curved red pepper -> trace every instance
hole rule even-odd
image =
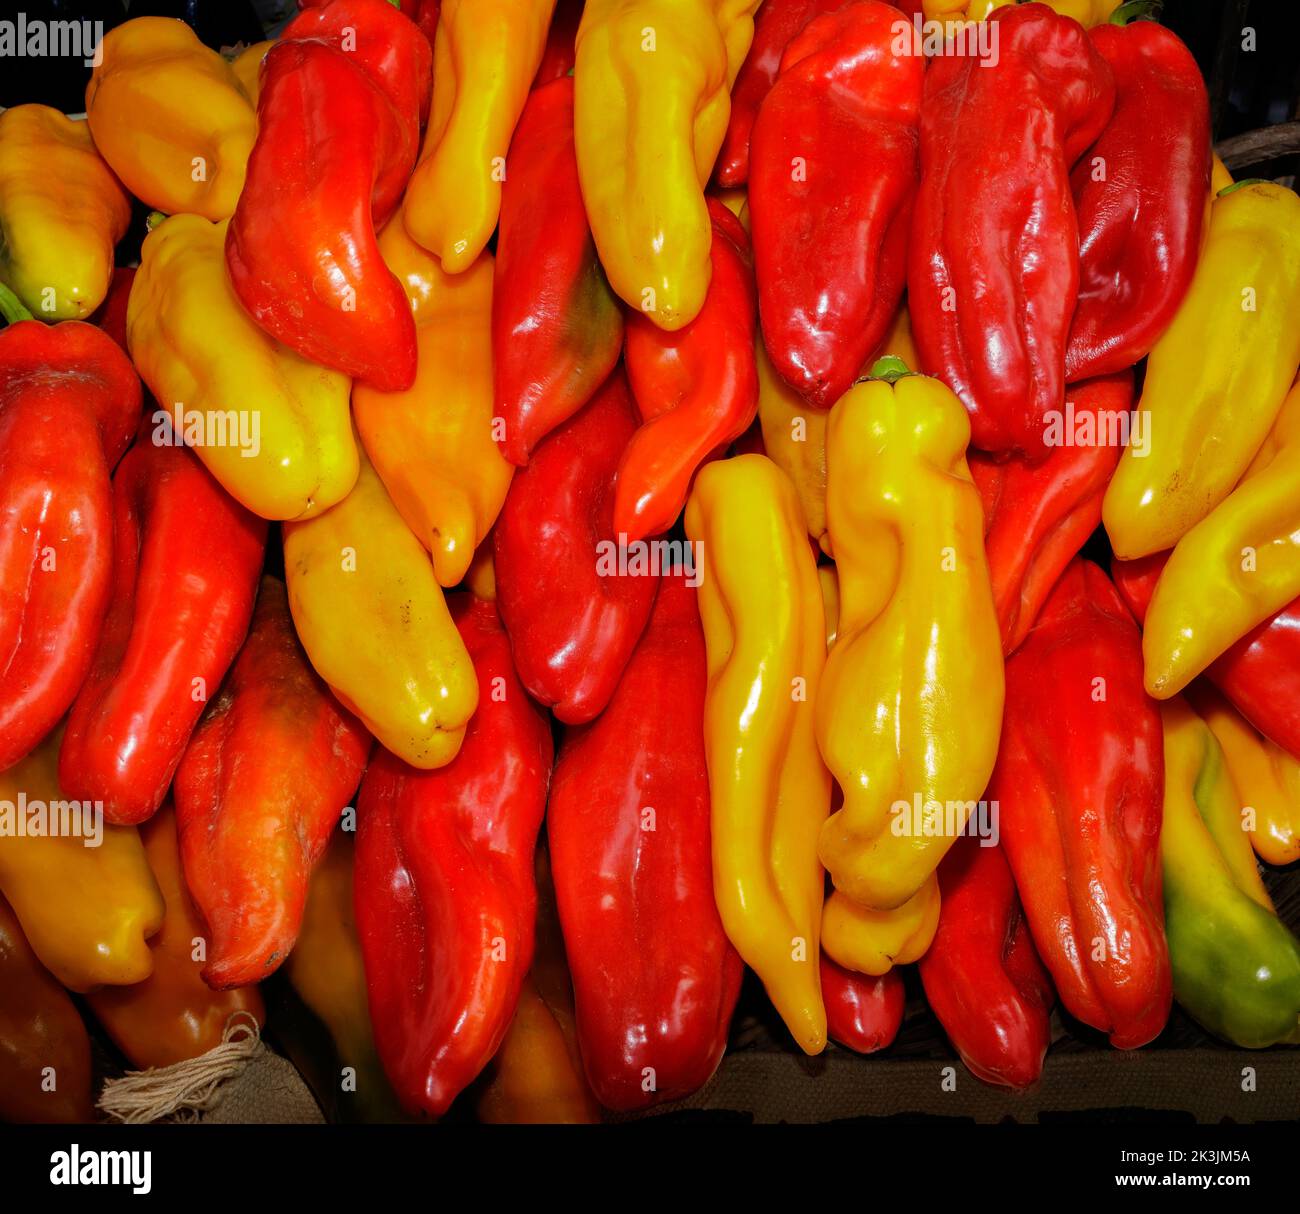
[[[828,1036],[841,1046],[861,1054],[871,1054],[892,1044],[902,1023],[905,1007],[905,993],[902,975],[897,967],[875,977],[850,971],[838,965],[823,952],[820,956],[820,977],[822,996],[826,1006]]]
[[[536,902],[534,850],[545,807],[553,754],[549,722],[520,686],[511,663],[509,643],[492,602],[457,594],[451,608],[483,692],[458,755],[449,765],[433,771],[416,771],[382,749],[372,758],[359,794],[355,905],[376,1044],[393,1089],[407,1110],[440,1116],[489,1062],[509,1028],[532,956]]]
[[[388,391],[409,389],[416,371],[416,330],[406,293],[380,254],[375,233],[396,209],[415,162],[431,92],[432,52],[421,30],[386,0],[332,0],[320,7],[304,8],[266,55],[258,107],[258,136],[249,160],[245,185],[227,232],[226,252],[232,285],[248,313],[270,334],[305,357]]]
[[[615,1110],[637,1108],[690,1094],[709,1079],[722,1057],[743,967],[726,937],[714,902],[709,820],[710,804],[703,735],[706,657],[694,589],[678,574],[664,576],[651,619],[606,711],[591,724],[566,731],[556,769],[548,816],[548,835],[559,910],[575,993],[579,1041],[588,1079],[600,1103]]]
[[[760,107],[777,77],[783,53],[790,42],[814,17],[839,7],[845,0],[764,0],[755,14],[753,38],[747,55],[736,77],[731,93],[731,108],[728,126],[715,168],[715,179],[721,188],[733,188],[745,185],[749,178],[751,132]]]
[[[1020,450],[1034,460],[1045,457],[1043,417],[1063,405],[1065,344],[1078,288],[1078,237],[1069,182],[1069,167],[1100,134],[1114,106],[1114,84],[1110,70],[1077,22],[1038,3],[997,8],[987,20],[987,37],[997,56],[970,53],[969,39],[930,60],[921,111],[921,175],[911,235],[908,281],[909,314],[924,370],[943,379],[971,412],[973,446],[992,451]]]
[[[1165,1026],[1171,1002],[1171,970],[1165,938],[1159,841],[1163,799],[1163,742],[1159,712],[1144,690],[1140,635],[1117,590],[1098,566],[1076,559],[1062,576],[1023,645],[1006,662],[1007,691],[1000,751],[987,796],[999,804],[1002,839],[1037,946],[1067,1010],[1083,1022],[1108,1033],[1116,1048],[1132,1048],[1150,1042]]]
[[[310,877],[346,804],[358,787],[371,744],[370,734],[336,700],[311,666],[294,631],[284,583],[268,576],[262,580],[250,632],[220,692],[194,732],[175,775],[175,803],[181,857],[189,890],[210,931],[210,945],[202,976],[214,990],[257,983],[277,969],[294,946],[302,920]]]
[[[112,470],[131,440],[141,412],[141,385],[126,354],[98,328],[77,321],[50,327],[36,320],[21,320],[0,331],[0,771],[22,760],[56,725],[74,699],[91,665],[112,589]]]
[[[541,62],[535,75],[532,87],[538,89],[553,81],[567,76],[576,64],[576,36],[583,12],[584,0],[557,0]]]
[[[752,131],[749,197],[764,347],[780,375],[816,408],[829,409],[849,387],[887,331],[904,290],[911,211],[918,178],[917,131],[925,63],[922,53],[895,55],[899,10],[876,0],[854,0],[833,12],[818,16],[788,43],[777,79],[762,104]]]
[[[969,465],[984,506],[985,543],[1005,654],[1013,653],[1025,638],[1057,580],[1100,523],[1103,496],[1123,450],[1120,444],[1095,440],[1088,444],[1055,446],[1046,460],[1034,465],[1020,457],[998,459],[981,452],[970,452]],[[1130,413],[1134,392],[1133,372],[1128,370],[1068,387],[1061,431],[1069,441],[1085,434],[1079,427],[1090,426],[1093,438],[1100,438],[1110,422]]]
[[[1055,998],[1051,981],[1039,958],[1022,911],[1010,868],[999,846],[983,847],[978,839],[965,835],[954,844],[939,867],[942,906],[936,937],[918,965],[927,1000],[968,1070],[986,1083],[1022,1090],[1037,1083],[1050,1042],[1050,1011]]]
[[[503,454],[515,465],[526,465],[535,444],[584,405],[608,377],[620,357],[624,327],[622,309],[600,265],[581,196],[573,138],[573,78],[568,75],[530,93],[510,146],[502,198],[492,301],[492,336],[496,414],[504,420]]]
[[[1067,382],[1129,368],[1146,355],[1170,323],[1189,285],[1197,262],[1211,169],[1209,101],[1202,75],[1193,55],[1174,33],[1153,21],[1138,21],[1126,26],[1103,25],[1089,32],[1092,43],[1112,69],[1116,85],[1115,111],[1103,134],[1074,168],[1071,179],[1080,236],[1078,299],[1064,356]]]
[[[669,530],[682,511],[693,476],[703,462],[745,431],[757,414],[758,381],[755,362],[756,294],[751,267],[749,239],[738,219],[716,197],[707,200],[712,226],[712,278],[704,306],[694,321],[675,332],[661,329],[640,312],[628,316],[624,363],[643,423],[629,444],[619,471],[614,502],[614,531],[632,541]]]
[[[133,285],[136,269],[132,267],[115,267],[108,291],[103,302],[90,318],[90,323],[97,325],[115,341],[122,350],[127,350],[126,326],[126,316],[130,293]]]
[[[1235,643],[1207,669],[1206,674],[1256,729],[1300,760],[1300,698],[1295,691],[1300,682],[1300,598],[1296,599]],[[1140,623],[1144,620],[1152,592],[1169,555],[1168,551],[1129,561],[1113,561],[1111,571],[1122,596]]]
[[[618,463],[638,424],[624,376],[616,371],[587,406],[545,439],[526,468],[514,477],[494,531],[494,561],[498,608],[511,641],[515,665],[526,689],[562,721],[571,724],[592,720],[610,700],[648,619],[659,578],[652,576],[606,576],[601,567],[597,544],[611,543],[613,486]]]
[[[59,782],[69,799],[103,800],[106,821],[118,824],[138,823],[150,817],[161,803],[209,696],[214,696],[248,631],[264,555],[268,524],[229,497],[188,448],[153,445],[151,420],[146,415],[132,449],[124,457],[113,480],[113,568],[111,601],[91,667],[72,707],[60,753]]]

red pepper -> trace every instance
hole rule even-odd
[[[406,294],[380,254],[375,233],[395,211],[415,162],[431,92],[432,51],[421,30],[386,0],[330,0],[321,7],[303,8],[266,55],[258,107],[258,137],[250,156],[244,188],[227,233],[226,253],[233,288],[252,317],[274,337],[310,360],[344,372],[384,391],[405,390],[415,381],[416,329]]]
[[[1098,566],[1076,559],[1058,582],[1028,637],[1006,664],[1007,691],[1000,752],[987,795],[999,805],[1001,834],[1033,935],[1067,1010],[1084,1023],[1108,1033],[1116,1048],[1132,1048],[1150,1042],[1165,1026],[1171,1002],[1171,970],[1165,938],[1159,841],[1163,799],[1163,740],[1159,713],[1144,689],[1140,635],[1116,589]]]
[[[126,354],[100,330],[86,323],[67,322],[51,327],[32,319],[4,290],[0,310],[12,323],[0,333],[0,771],[21,760],[52,730],[72,702],[89,669],[110,598],[112,559],[112,470],[129,443],[141,411],[141,385]]]
[[[1063,442],[1041,463],[1032,464],[1020,456],[1002,460],[980,452],[970,452],[969,465],[984,506],[986,548],[1005,654],[1013,653],[1023,641],[1059,577],[1100,523],[1103,496],[1123,449],[1119,443],[1105,441],[1106,427],[1130,414],[1134,391],[1132,371],[1127,371],[1069,386],[1061,430]]]
[[[73,704],[60,754],[59,781],[69,799],[103,800],[106,821],[117,824],[138,823],[150,817],[160,805],[209,696],[214,695],[247,633],[264,556],[268,524],[229,497],[188,448],[153,445],[150,418],[144,417],[134,446],[123,459],[113,480],[113,563],[111,599],[91,668]]]
[[[441,0],[401,0],[400,8],[424,33],[430,45],[434,43],[441,5]],[[300,7],[308,7],[314,0],[301,0]]]
[[[1071,178],[1080,236],[1078,301],[1070,328],[1065,358],[1066,379],[1070,382],[1131,367],[1148,353],[1170,323],[1189,286],[1197,262],[1211,169],[1209,104],[1206,88],[1196,60],[1174,32],[1145,19],[1125,26],[1106,24],[1090,31],[1091,42],[1112,69],[1116,85],[1115,111],[1103,134],[1074,168]]]
[[[440,1116],[491,1059],[509,1028],[532,956],[536,898],[534,850],[545,807],[553,754],[549,721],[521,687],[511,663],[509,643],[492,602],[457,594],[451,608],[483,692],[456,759],[443,768],[420,772],[381,749],[370,763],[359,794],[355,902],[375,1040],[388,1077],[404,1108]]]
[[[784,51],[790,42],[814,17],[839,7],[845,0],[764,0],[755,14],[753,37],[748,54],[737,75],[731,93],[731,109],[728,128],[717,160],[715,179],[721,188],[743,187],[749,179],[751,132],[760,107],[777,77]]]
[[[712,224],[712,278],[704,306],[694,321],[675,332],[662,329],[640,312],[628,316],[625,365],[643,424],[629,443],[619,471],[614,502],[614,531],[632,541],[667,531],[681,514],[693,476],[701,464],[745,431],[757,414],[758,381],[755,362],[756,296],[751,267],[749,238],[739,220],[716,197],[706,200]]]
[[[115,341],[122,350],[127,350],[126,321],[128,302],[136,271],[134,267],[118,267],[114,269],[108,292],[103,302],[90,318],[90,323],[97,325]]]
[[[1054,998],[1051,981],[1038,956],[1020,904],[1012,874],[1002,850],[968,835],[957,840],[939,867],[942,907],[936,936],[918,967],[928,1002],[969,1071],[986,1083],[1022,1090],[1037,1083],[1050,1042],[1050,1013]]]
[[[547,42],[532,87],[538,89],[551,82],[569,75],[576,62],[576,36],[583,12],[584,0],[557,0],[548,34]]]
[[[492,301],[492,321],[496,414],[504,420],[503,455],[518,466],[526,464],[536,443],[588,401],[617,364],[623,342],[623,313],[599,262],[580,191],[573,137],[573,78],[566,76],[531,92],[513,136],[502,198]]]
[[[837,1044],[861,1054],[871,1054],[892,1044],[902,1023],[905,1007],[905,993],[902,975],[897,967],[875,977],[850,971],[838,965],[823,952],[820,956],[820,982],[827,1015],[827,1033]]]
[[[1038,3],[997,8],[981,28],[998,55],[980,55],[969,37],[932,60],[926,74],[920,133],[921,177],[911,235],[908,292],[911,321],[924,370],[942,378],[971,412],[973,445],[989,451],[1021,451],[1035,460],[1045,457],[1043,415],[1063,407],[1065,345],[1078,287],[1078,236],[1069,182],[1069,167],[1103,130],[1115,102],[1112,73],[1077,22]]]
[[[283,581],[266,576],[262,581],[250,632],[221,690],[193,734],[175,777],[176,812],[186,883],[211,935],[203,979],[216,990],[256,983],[275,971],[293,948],[301,925],[310,877],[348,800],[356,790],[372,743],[368,732],[337,701],[310,665],[294,631]]]
[[[592,723],[566,731],[556,769],[548,816],[548,836],[561,922],[574,985],[579,1040],[587,1077],[599,1101],[611,1109],[633,1109],[690,1094],[709,1079],[722,1057],[743,967],[726,937],[714,902],[709,818],[710,803],[703,734],[707,666],[695,592],[678,573],[664,576],[651,619],[606,711]]]
[[[620,459],[638,424],[624,376],[616,371],[587,406],[547,437],[528,464],[513,480],[494,530],[494,560],[498,608],[510,637],[515,665],[524,687],[562,721],[571,724],[589,721],[605,708],[648,620],[659,578],[651,576],[619,576],[602,568],[600,544],[611,545],[614,478]]]
[[[790,41],[781,61],[780,73],[758,112],[752,133],[749,196],[764,346],[779,374],[816,408],[829,409],[851,384],[888,329],[905,287],[908,236],[918,175],[917,128],[926,60],[920,52],[895,55],[899,10],[876,0],[854,0],[835,11],[818,16]]]
[[[1296,599],[1234,644],[1206,670],[1206,675],[1254,727],[1300,760],[1300,700],[1295,691],[1300,682],[1300,598]],[[1113,561],[1112,573],[1122,596],[1140,623],[1144,620],[1152,592],[1170,553],[1164,551],[1131,561]]]

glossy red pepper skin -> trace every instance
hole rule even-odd
[[[245,185],[227,232],[226,254],[232,285],[247,311],[269,334],[305,357],[389,392],[411,387],[416,369],[416,330],[406,294],[380,254],[375,233],[396,210],[416,159],[431,92],[432,50],[421,30],[386,0],[331,0],[322,6],[302,9],[266,55],[258,106],[258,136],[248,163]]]
[[[710,804],[703,736],[706,658],[695,592],[678,573],[664,576],[651,619],[607,709],[593,723],[566,731],[556,769],[547,827],[559,911],[575,992],[578,1036],[587,1077],[600,1103],[612,1109],[634,1109],[687,1095],[709,1079],[722,1057],[743,967],[726,937],[714,902],[709,820]]]
[[[113,562],[111,599],[91,668],[73,704],[60,753],[59,782],[69,799],[102,800],[107,822],[133,825],[150,817],[161,804],[208,698],[214,697],[248,630],[264,556],[268,524],[229,497],[187,447],[153,445],[152,422],[145,416],[134,444],[119,466],[113,480]]]
[[[929,949],[918,965],[927,1000],[967,1068],[983,1082],[1022,1091],[1038,1081],[1051,1039],[1050,1013],[1054,998],[1052,983],[1039,958],[1022,910],[1011,870],[1000,846],[983,847],[975,836],[959,838],[938,868],[942,902],[938,929]]]
[[[764,347],[778,373],[814,407],[829,410],[852,383],[887,332],[906,283],[909,229],[918,176],[918,121],[926,59],[921,53],[896,55],[898,10],[877,0],[853,0],[834,11],[816,17],[788,43],[776,81],[761,106],[753,129],[748,193]]]
[[[1033,465],[1020,456],[1001,460],[981,452],[970,452],[969,465],[984,507],[986,549],[1005,655],[1014,652],[1026,637],[1057,580],[1101,522],[1102,500],[1123,448],[1114,442],[1088,445],[1059,445],[1043,461]],[[1133,373],[1126,370],[1068,387],[1066,395],[1067,416],[1099,433],[1106,417],[1115,418],[1131,411],[1134,393]],[[1068,436],[1077,433],[1072,427],[1064,428]]]
[[[840,1046],[861,1054],[871,1054],[892,1044],[902,1023],[905,1007],[904,983],[900,970],[896,967],[877,977],[853,972],[838,965],[823,952],[820,957],[820,978],[822,995],[826,1006],[828,1036]]]
[[[354,716],[341,707],[311,666],[295,634],[283,581],[265,576],[262,580],[250,632],[225,682],[195,730],[175,775],[175,800],[180,849],[188,889],[209,930],[209,949],[201,977],[215,990],[258,983],[279,968],[297,941],[312,872],[345,808],[357,788],[371,747],[371,736]]]
[[[393,1089],[407,1111],[440,1116],[492,1058],[508,1029],[532,958],[536,899],[533,851],[545,809],[553,752],[549,721],[520,685],[511,663],[509,642],[492,603],[463,594],[452,597],[452,613],[473,662],[483,693],[457,757],[444,768],[419,772],[379,749],[365,774],[358,801],[355,904],[376,1045]]]
[[[533,81],[533,88],[538,89],[551,82],[567,76],[576,65],[576,36],[584,8],[584,0],[557,0],[541,62]]]
[[[528,466],[515,476],[494,530],[494,562],[498,610],[510,638],[515,665],[524,687],[564,723],[576,724],[591,720],[606,707],[648,620],[659,580],[657,576],[603,576],[599,545],[613,542],[612,512],[615,472],[638,419],[623,373],[615,372],[590,403],[541,442]]]
[[[1127,369],[1146,356],[1171,321],[1190,284],[1198,256],[1211,170],[1209,101],[1197,61],[1176,34],[1157,23],[1143,20],[1124,26],[1106,24],[1089,31],[1090,41],[1110,66],[1117,86],[1114,114],[1098,140],[1073,169],[1071,179],[1080,237],[1078,299],[1064,356],[1067,382]]]
[[[716,198],[706,199],[712,224],[712,277],[705,303],[696,319],[678,331],[663,330],[641,313],[630,313],[627,322],[624,364],[643,423],[628,445],[618,475],[614,503],[614,531],[634,541],[667,531],[682,512],[692,479],[701,464],[745,431],[757,414],[758,384],[754,350],[757,304],[748,236],[738,219]]]
[[[999,803],[1001,835],[1037,948],[1052,975],[1064,1007],[1079,1020],[1107,1033],[1116,1048],[1133,1048],[1150,1042],[1164,1027],[1170,1009],[1172,981],[1165,936],[1159,839],[1163,808],[1163,735],[1158,711],[1144,689],[1140,635],[1117,590],[1098,566],[1076,559],[1063,574],[1024,644],[1006,663],[1007,692],[1000,751],[987,796]]]
[[[973,446],[996,452],[1021,451],[1034,461],[1045,457],[1043,417],[1063,405],[1065,345],[1078,288],[1078,236],[1069,181],[1069,168],[1102,131],[1114,105],[1112,73],[1077,22],[1037,3],[998,8],[988,19],[990,45],[996,28],[998,60],[976,54],[942,54],[932,59],[926,74],[920,129],[921,177],[910,240],[908,284],[909,311],[923,370],[940,378],[961,398],[971,415]]]
[[[732,88],[729,123],[715,168],[715,180],[721,188],[743,187],[749,179],[751,133],[760,107],[777,77],[783,54],[792,39],[816,16],[840,7],[845,0],[764,0],[755,14],[753,40]]]
[[[1256,729],[1300,760],[1300,698],[1295,691],[1300,682],[1300,598],[1296,599],[1235,643],[1206,670],[1206,677],[1217,686]],[[1113,561],[1112,574],[1123,598],[1140,623],[1144,620],[1149,601],[1169,555],[1168,551],[1129,561]]]
[[[430,45],[433,45],[440,13],[441,0],[401,0],[400,8],[424,33]],[[307,7],[312,0],[304,0],[300,7]]]
[[[26,319],[0,330],[0,771],[21,760],[52,730],[70,706],[90,667],[112,587],[112,471],[134,434],[141,408],[141,384],[125,352],[96,327],[76,321],[52,326]]]
[[[496,415],[504,420],[503,454],[515,465],[526,465],[537,442],[583,406],[609,376],[621,354],[624,326],[622,307],[607,282],[596,252],[580,191],[573,137],[573,78],[565,76],[531,92],[511,142],[502,197],[492,300],[492,336]]]

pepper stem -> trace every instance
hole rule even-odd
[[[169,217],[160,211],[155,210],[150,212],[146,218],[146,232],[151,233]]]
[[[0,314],[7,324],[12,324],[25,320],[34,320],[33,315],[10,288],[0,282]]]
[[[898,379],[915,374],[900,357],[892,355],[886,355],[873,364],[868,375],[868,379],[883,380],[891,384],[895,383]]]
[[[1216,196],[1221,198],[1234,191],[1241,188],[1257,184],[1273,184],[1268,179],[1260,178],[1247,178],[1235,182],[1225,187],[1218,192]]]
[[[1123,26],[1135,20],[1144,19],[1158,21],[1163,4],[1161,0],[1128,0],[1113,11],[1108,19],[1108,23]]]

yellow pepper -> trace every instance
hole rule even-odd
[[[826,646],[828,653],[837,639],[839,615],[839,592],[837,575],[833,565],[819,565],[817,571],[822,592],[826,634]]]
[[[261,67],[267,53],[274,44],[274,40],[267,40],[250,45],[236,55],[230,65],[244,93],[255,107],[260,96]]]
[[[342,500],[357,478],[357,455],[349,414],[350,381],[346,376],[308,361],[268,336],[242,308],[228,280],[224,252],[227,220],[215,225],[196,215],[175,215],[161,223],[144,241],[141,264],[128,301],[127,342],[138,371],[163,410],[169,411],[174,437],[187,439],[201,431],[193,450],[228,492],[253,512],[270,519],[308,518]]]
[[[1227,497],[1262,445],[1300,364],[1300,199],[1294,192],[1269,182],[1239,183],[1212,203],[1208,235],[1191,285],[1173,321],[1150,353],[1139,409],[1148,421],[1149,453],[1126,447],[1103,502],[1103,520],[1117,558],[1132,559],[1171,547]]]
[[[229,218],[235,210],[257,129],[255,105],[228,60],[204,45],[186,22],[168,17],[138,17],[107,32],[102,43],[102,61],[94,68],[86,93],[87,121],[97,149],[130,192],[150,207],[168,214],[193,213],[214,221]]]
[[[496,228],[510,141],[543,55],[555,0],[442,0],[434,46],[434,85],[430,116],[421,155],[406,192],[405,227],[417,243],[439,257],[446,272],[456,274],[474,264]]]
[[[978,21],[986,19],[994,10],[1023,0],[922,0],[923,17],[928,20],[957,20]],[[1091,28],[1106,22],[1114,10],[1119,7],[1123,0],[1044,0],[1047,6],[1059,14],[1073,18],[1086,28]]]
[[[1300,858],[1300,760],[1257,732],[1220,694],[1206,685],[1198,684],[1188,692],[1191,705],[1210,728],[1223,751],[1229,773],[1242,801],[1247,827],[1255,852],[1269,864],[1288,865]]]
[[[662,328],[675,331],[693,320],[703,305],[711,277],[710,252],[712,234],[703,193],[727,127],[730,113],[730,90],[752,40],[756,0],[587,0],[577,35],[575,77],[575,147],[583,198],[600,258],[614,292]]]
[[[380,236],[380,251],[407,291],[417,325],[418,367],[415,383],[405,391],[387,393],[359,383],[353,389],[353,412],[365,450],[407,525],[430,552],[438,582],[448,588],[463,581],[475,551],[496,521],[514,471],[495,441],[491,317],[494,260],[485,252],[469,270],[452,276],[411,239],[398,218]]]
[[[356,486],[343,502],[315,518],[284,524],[284,558],[289,601],[295,627],[315,670],[386,748],[412,766],[428,769],[444,766],[456,756],[479,695],[473,665],[450,614],[427,553],[405,523],[363,452]]]
[[[1212,169],[1210,187],[1211,200],[1221,191],[1234,183],[1233,177],[1217,154],[1212,154]]]
[[[856,384],[832,409],[828,429],[827,520],[836,555],[841,601],[839,629],[816,703],[816,724],[821,753],[844,793],[844,806],[825,824],[818,851],[838,890],[865,908],[898,909],[919,895],[956,836],[933,828],[928,803],[938,802],[963,824],[986,785],[997,754],[1004,690],[1003,657],[984,547],[981,504],[966,462],[969,416],[954,394],[937,379],[906,373],[893,384],[878,379]]]
[[[73,834],[15,834],[20,817],[31,828],[32,801],[43,802],[52,816],[56,802],[81,810],[81,802],[65,802],[57,774],[62,732],[59,728],[23,761],[0,773],[0,816],[15,815],[0,831],[0,892],[10,903],[35,954],[63,985],[82,994],[102,985],[125,985],[141,982],[150,976],[154,964],[148,941],[162,926],[165,907],[135,827],[107,825],[99,817],[102,838],[97,846],[84,845],[93,833]],[[20,793],[26,795],[26,816],[17,810]],[[73,813],[72,822],[85,822],[80,813]]]
[[[813,730],[813,705],[826,656],[826,623],[817,572],[796,496],[789,478],[767,457],[750,454],[708,464],[699,473],[684,516],[688,537],[704,546],[699,603],[706,643],[709,680],[705,707],[705,744],[710,786],[715,899],[725,931],[745,962],[756,972],[797,1043],[807,1054],[819,1053],[826,1043],[826,1019],[819,978],[819,938],[824,876],[816,854],[817,838],[830,807],[830,777],[818,753]]]
[[[844,968],[874,976],[885,974],[895,965],[915,962],[928,950],[938,927],[941,901],[937,877],[932,874],[923,884],[917,894],[897,909],[873,910],[856,903],[837,890],[826,900],[822,923],[822,947],[829,957]]]
[[[1288,395],[1270,433],[1243,480],[1231,494],[1180,539],[1159,577],[1145,619],[1143,641],[1146,686],[1149,694],[1161,699],[1177,693],[1233,644],[1300,594],[1300,386],[1298,382]]]
[[[114,267],[114,247],[128,229],[131,212],[130,199],[95,148],[88,125],[43,105],[25,104],[0,112],[0,278],[38,319],[50,321],[87,318],[104,300]]]

